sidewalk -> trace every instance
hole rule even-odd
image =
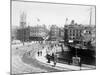
[[[52,61],[49,63],[47,63],[47,59],[45,58],[46,54],[45,47],[42,51],[42,56],[38,56],[37,52],[35,56],[37,60],[43,63],[49,67],[53,67],[53,68],[58,69],[64,71],[64,70],[68,71],[75,70],[80,70],[80,67],[78,66],[71,65],[59,63],[58,62],[54,68],[53,66],[53,61]],[[81,70],[84,70],[95,69],[94,65],[93,67],[88,67],[84,66],[84,68],[82,65]]]

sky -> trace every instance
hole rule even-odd
[[[61,4],[54,4],[44,3],[28,2],[12,1],[12,26],[19,26],[20,24],[20,16],[24,11],[26,14],[26,19],[27,25],[32,26],[36,26],[34,25],[40,24],[40,25],[44,24],[48,27],[53,24],[55,24],[59,26],[59,27],[63,27],[65,24],[66,18],[68,18],[68,19],[67,23],[70,24],[71,20],[75,20],[75,23],[86,25],[89,25],[90,17],[90,8],[92,8],[92,12],[91,23],[93,25],[95,25],[95,7],[93,6],[89,6],[73,5],[69,5],[65,4],[67,5]],[[40,21],[37,20],[39,19]]]

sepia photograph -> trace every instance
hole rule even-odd
[[[30,74],[41,73],[60,72],[78,71],[87,70],[96,70],[96,5],[91,5],[73,4],[61,3],[45,2],[33,1],[15,0],[11,0],[11,25],[11,48],[10,52],[11,50],[10,58],[11,56],[10,65],[10,73],[13,75]]]

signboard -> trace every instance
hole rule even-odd
[[[73,40],[70,40],[67,42],[72,43],[73,43]]]

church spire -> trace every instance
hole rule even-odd
[[[21,28],[27,27],[26,26],[26,14],[27,13],[23,12],[22,13],[20,16],[20,24]]]
[[[90,18],[89,25],[91,25],[92,13],[92,6],[90,9]]]

